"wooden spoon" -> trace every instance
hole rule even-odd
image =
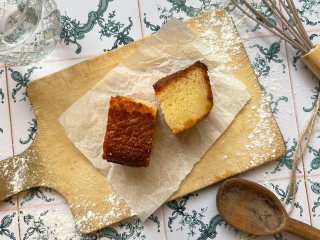
[[[290,218],[282,204],[274,194],[266,188],[256,183],[241,179],[234,179],[236,178],[225,181],[220,187],[217,196],[217,207],[220,214],[224,220],[235,228],[250,235],[261,236],[265,236],[274,235],[284,231],[288,232],[307,240],[320,240],[320,230],[317,229],[306,224]]]

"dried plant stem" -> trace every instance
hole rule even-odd
[[[296,173],[298,166],[301,161],[303,155],[307,148],[309,142],[311,138],[312,132],[317,115],[320,108],[320,93],[317,98],[315,109],[313,110],[311,118],[310,118],[302,132],[298,137],[297,148],[293,157],[292,163],[292,167],[291,178],[288,187],[288,189],[286,197],[283,202],[284,207],[285,206],[290,203],[290,197],[292,196],[290,208],[288,212],[289,216],[291,214],[294,208],[295,201],[296,197],[297,186],[296,181]],[[240,239],[242,240],[250,240],[255,239],[258,237],[249,235],[243,238]],[[305,141],[301,148],[299,147],[301,144],[304,139]]]
[[[310,51],[313,48],[312,43],[305,29],[299,16],[294,2],[292,1],[294,0],[287,0],[287,3],[290,4],[290,12],[294,15],[295,21],[299,30],[301,31],[301,35],[309,43]]]
[[[242,7],[238,2],[238,0],[231,0],[233,4],[241,10],[244,14],[282,39],[286,41],[303,54],[307,53],[315,47],[306,31],[300,18],[295,4],[293,0],[279,0],[280,6],[272,0],[261,0],[268,7],[281,23],[284,28],[288,30],[291,35],[290,36],[286,30],[281,29],[263,15],[248,2],[248,0],[239,0],[246,8]],[[314,125],[320,105],[320,95],[319,93],[315,108],[310,119],[307,123],[301,134],[299,136],[297,144],[297,148],[294,154],[292,162],[292,172],[287,195],[283,203],[285,205],[291,203],[291,207],[289,210],[289,215],[294,208],[297,188],[296,179],[296,172],[303,155],[306,150],[311,137]],[[284,10],[285,11],[280,10],[281,5]]]
[[[307,148],[309,142],[311,138],[312,132],[314,125],[320,106],[320,97],[318,94],[318,96],[315,108],[312,113],[312,115],[302,132],[299,136],[297,144],[297,148],[293,157],[292,164],[292,170],[290,182],[288,188],[288,193],[284,201],[284,204],[288,204],[290,201],[290,196],[292,196],[291,209],[290,207],[289,214],[290,214],[294,208],[294,206],[296,195],[297,186],[296,185],[296,173],[298,166],[301,161],[303,155]],[[300,145],[303,140],[305,140],[304,145],[299,148]]]
[[[295,18],[289,10],[283,0],[279,0],[279,1],[281,4],[283,8],[286,12],[289,18],[289,20],[288,21],[290,26],[294,29],[296,33],[299,37],[298,38],[302,39],[305,43],[308,47],[309,45],[308,43],[309,37],[308,40],[306,40],[304,34],[302,33],[298,30],[291,26],[290,21],[290,19],[293,25],[297,25]],[[284,18],[286,18],[285,16]]]
[[[290,203],[290,196],[292,196],[290,208],[288,212],[289,216],[293,211],[296,197],[297,186],[296,181],[296,173],[298,166],[301,161],[303,155],[306,150],[312,134],[312,132],[317,115],[320,108],[320,96],[318,95],[316,106],[312,114],[312,116],[307,123],[303,131],[299,136],[297,144],[297,148],[293,157],[291,177],[288,187],[288,189],[286,197],[283,202],[284,206]],[[240,239],[243,240],[252,240],[258,238],[258,237],[250,235]],[[299,147],[303,139],[305,139],[304,145],[300,149]]]
[[[294,36],[296,41],[302,46],[308,44],[305,40],[304,38],[300,38],[299,32],[294,28],[293,28],[289,22],[280,10],[275,4],[273,1],[269,2],[266,0],[262,0],[268,7],[268,8],[272,10],[273,12],[278,18],[285,28],[287,28],[290,33]]]
[[[294,47],[304,54],[308,53],[314,46],[311,41],[306,31],[298,14],[297,9],[293,1],[294,0],[279,0],[280,4],[284,8],[285,12],[281,11],[280,6],[272,0],[262,0],[263,3],[268,7],[281,23],[284,28],[288,30],[288,32],[281,28],[271,21],[256,9],[246,0],[240,0],[240,2],[244,4],[243,8],[237,0],[231,0],[232,3],[247,16],[270,31],[277,36],[286,41]]]
[[[307,50],[301,46],[302,45],[296,43],[293,39],[290,39],[287,35],[283,34],[283,31],[274,25],[271,21],[266,18],[256,10],[249,4],[248,5],[253,12],[257,13],[257,14],[262,20],[266,22],[272,26],[272,28],[268,27],[266,24],[259,20],[258,20],[246,12],[246,10],[239,5],[236,1],[237,0],[231,0],[235,6],[236,6],[247,16],[259,24],[263,26],[271,32],[282,39],[288,42],[297,49],[303,53],[307,53]],[[273,30],[276,29],[277,31]]]

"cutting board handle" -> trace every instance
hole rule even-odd
[[[41,186],[41,184],[39,181],[39,174],[41,174],[41,170],[34,173],[34,169],[43,169],[39,165],[40,161],[36,161],[39,160],[38,150],[32,145],[21,154],[7,159],[0,162],[0,202],[20,192],[34,187]]]

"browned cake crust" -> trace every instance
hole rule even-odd
[[[103,158],[110,162],[116,163],[133,167],[147,167],[149,164],[152,146],[152,141],[154,132],[154,128],[156,116],[156,112],[153,108],[129,98],[117,96],[115,97],[111,97],[108,118],[107,128],[103,148]]]
[[[179,81],[180,78],[186,75],[197,68],[200,68],[205,76],[205,80],[207,84],[207,87],[206,87],[208,99],[213,105],[213,100],[209,76],[207,75],[208,70],[207,66],[201,62],[200,61],[196,61],[195,63],[185,69],[179,71],[167,76],[162,78],[156,82],[153,86],[154,89],[156,94],[160,92],[166,88],[166,86],[168,86],[174,82]]]

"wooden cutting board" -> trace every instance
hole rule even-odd
[[[111,203],[106,201],[110,196],[114,196],[116,192],[101,173],[78,151],[67,137],[58,120],[62,113],[81,96],[90,89],[121,61],[138,48],[146,39],[142,39],[123,47],[86,61],[33,82],[29,85],[27,91],[37,117],[38,127],[36,138],[30,148],[20,155],[0,162],[0,200],[3,200],[24,190],[40,186],[52,188],[59,192],[69,204],[77,225],[82,233],[91,233],[109,225],[131,217],[130,211],[124,202],[118,201]],[[239,52],[233,55],[231,65],[239,67],[235,76],[245,84],[252,95],[251,100],[235,119],[233,123],[211,148],[182,183],[179,189],[170,199],[179,197],[250,169],[280,158],[285,154],[285,144],[275,120],[267,104],[262,101],[262,92],[244,48],[241,44]],[[188,21],[189,26],[198,33],[211,28],[218,35],[224,34],[218,29],[212,28],[206,20],[209,12]],[[218,11],[217,20],[227,14],[224,10]],[[109,213],[113,211],[118,213],[114,215]],[[202,23],[201,29],[197,26]]]

